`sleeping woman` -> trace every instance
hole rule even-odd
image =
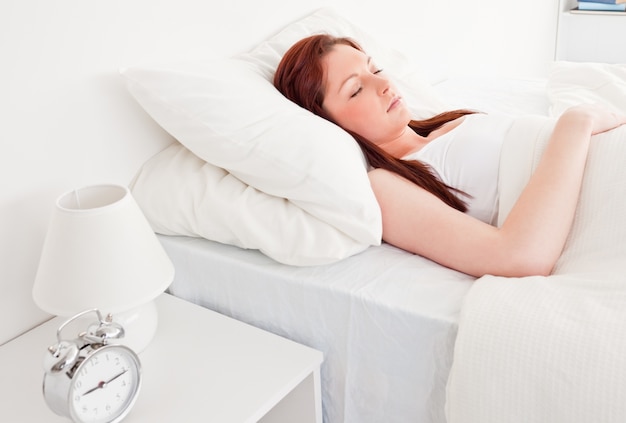
[[[516,203],[500,227],[495,226],[498,204],[497,182],[501,143],[512,119],[502,116],[492,116],[465,110],[449,111],[425,120],[413,121],[403,98],[382,70],[352,39],[315,35],[299,41],[286,53],[276,71],[274,84],[288,99],[345,129],[358,141],[372,169],[369,173],[372,188],[381,209],[384,241],[452,268],[478,277],[487,274],[506,276],[549,275],[562,251],[573,221],[592,135],[607,131],[626,123],[626,115],[618,115],[598,106],[583,105],[570,108],[559,117],[540,162]]]

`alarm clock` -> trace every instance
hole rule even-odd
[[[113,320],[109,314],[105,320],[99,310],[93,309],[75,315],[60,326],[57,331],[57,343],[49,347],[44,359],[43,395],[48,406],[56,414],[67,417],[77,423],[116,423],[125,418],[136,401],[141,384],[141,363],[136,353],[128,347],[114,342],[124,336],[124,328]],[[62,339],[61,332],[69,323],[93,311],[98,317],[98,321],[88,326],[87,330],[79,334],[76,339],[68,340]]]

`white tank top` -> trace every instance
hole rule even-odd
[[[420,150],[402,158],[406,160],[412,159],[421,161],[426,164],[430,165],[443,182],[468,194],[472,197],[458,196],[468,204],[468,214],[484,222],[495,225],[498,217],[499,198],[498,185],[500,154],[503,141],[513,121],[512,117],[501,115],[473,114],[466,116],[464,120],[460,125],[448,132],[434,139]]]

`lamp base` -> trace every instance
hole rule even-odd
[[[137,353],[139,353],[146,349],[156,334],[158,323],[158,314],[156,305],[154,301],[149,302],[130,310],[124,312],[120,312],[113,315],[113,320],[124,327],[125,336],[114,342],[127,346]]]

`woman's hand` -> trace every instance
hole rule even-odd
[[[562,116],[565,119],[570,117],[580,122],[582,120],[586,120],[590,123],[592,135],[602,133],[620,126],[626,124],[626,113],[616,113],[603,105],[597,104],[581,104],[567,109]]]

